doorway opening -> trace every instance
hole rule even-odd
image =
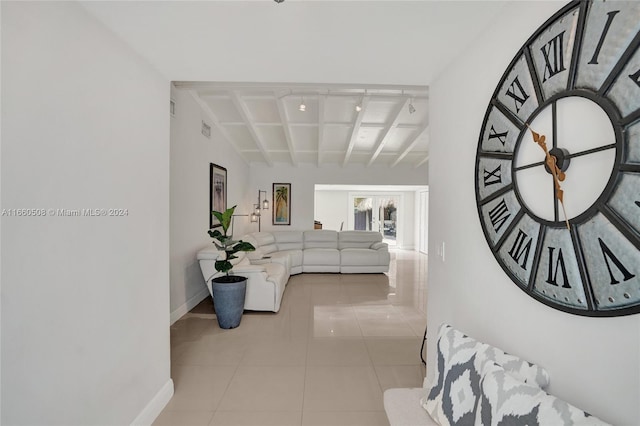
[[[357,230],[376,231],[381,233],[383,237],[383,241],[391,247],[396,247],[398,239],[399,215],[399,207],[402,203],[403,198],[401,194],[371,195],[361,194],[350,194],[350,207],[351,211],[348,229]]]
[[[426,229],[428,222],[428,212],[421,200],[421,195],[428,191],[428,185],[356,185],[316,184],[314,198],[314,220],[321,222],[322,229],[339,230],[367,230],[380,232],[391,249],[425,251],[427,234]]]

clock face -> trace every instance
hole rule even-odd
[[[537,300],[562,311],[591,316],[613,316],[640,313],[640,2],[602,1],[571,2],[537,30],[517,54],[505,72],[490,101],[481,131],[477,150],[475,180],[478,212],[486,239],[496,259],[515,284]]]

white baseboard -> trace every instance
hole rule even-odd
[[[152,425],[152,424],[160,414],[174,394],[174,385],[172,379],[169,379],[165,384],[146,406],[131,424],[133,426],[143,426]]]
[[[170,324],[172,325],[184,315],[200,303],[204,299],[209,296],[209,292],[206,287],[192,297],[179,307],[170,314]]]

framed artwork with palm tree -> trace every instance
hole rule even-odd
[[[273,183],[273,218],[273,225],[291,225],[291,183]]]

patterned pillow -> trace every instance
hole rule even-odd
[[[550,378],[548,372],[543,368],[522,359],[516,356],[508,354],[497,348],[489,346],[484,355],[487,361],[492,361],[503,368],[509,374],[519,380],[536,386],[542,389],[546,389],[550,382]]]
[[[428,393],[421,401],[421,405],[439,425],[459,424],[473,424],[475,416],[475,406],[480,394],[480,368],[477,354],[486,350],[487,345],[469,338],[446,324],[440,327],[437,348],[437,367],[435,381]]]
[[[518,380],[501,367],[493,363],[486,363],[483,369],[481,384],[481,396],[476,414],[475,423],[484,425],[507,424],[548,425],[605,425],[607,424],[560,399],[548,394],[538,387]]]
[[[442,425],[459,424],[473,424],[475,418],[476,408],[481,395],[480,382],[481,377],[480,373],[485,363],[496,363],[503,366],[511,374],[522,381],[535,384],[541,387],[547,386],[549,382],[549,377],[546,371],[539,367],[465,335],[447,324],[440,326],[437,348],[437,369],[434,383],[428,390],[427,396],[421,399],[421,404],[434,420]]]

